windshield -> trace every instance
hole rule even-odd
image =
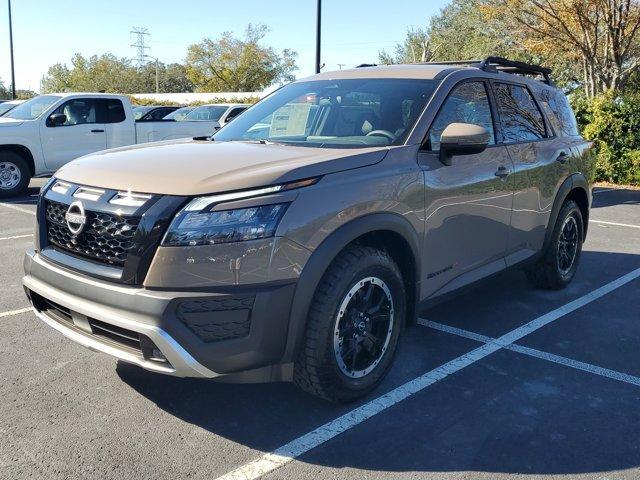
[[[186,116],[185,120],[214,121],[218,121],[220,118],[228,108],[228,106],[201,106],[196,108],[192,111]]]
[[[153,106],[139,106],[134,108],[133,109],[133,115],[135,120],[139,120],[141,118],[147,113],[157,107]]]
[[[0,116],[7,112],[16,106],[17,105],[12,103],[6,102],[0,104]]]
[[[357,147],[398,145],[403,143],[438,83],[434,80],[414,79],[366,79],[323,80],[294,83],[287,85],[248,110],[213,136],[216,141],[267,141],[317,147]]]
[[[194,110],[194,107],[184,107],[176,110],[163,117],[164,120],[171,120],[180,121],[186,119],[188,113],[189,113]]]
[[[17,106],[6,113],[3,117],[21,120],[33,120],[37,118],[41,115],[62,97],[51,95],[40,95],[29,100]]]

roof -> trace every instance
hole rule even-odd
[[[321,73],[301,80],[320,80],[378,78],[429,79],[434,79],[440,72],[454,70],[467,70],[474,69],[498,75],[515,74],[524,79],[538,81],[549,86],[554,87],[553,81],[550,76],[551,72],[549,68],[495,56],[490,56],[483,60],[476,60],[407,64],[385,65],[380,66],[364,64],[352,69]]]
[[[432,79],[439,73],[444,70],[450,69],[454,66],[443,64],[398,64],[396,65],[386,65],[365,67],[326,72],[298,80],[299,81],[320,80],[346,79],[355,78],[402,78],[425,79]]]
[[[50,93],[46,95],[53,95],[58,96],[64,98],[72,96],[107,97],[111,97],[120,98],[127,96],[122,94],[107,93],[91,92],[59,92],[55,93]]]
[[[212,104],[207,104],[199,105],[204,107],[217,106],[228,107],[226,108],[246,106],[247,107],[251,106],[250,104],[232,103],[210,103]]]

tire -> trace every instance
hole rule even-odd
[[[26,161],[17,153],[9,151],[4,151],[0,153],[0,198],[7,198],[19,195],[23,193],[27,190],[31,176],[29,168]]]
[[[400,269],[386,251],[373,248],[354,245],[346,248],[334,259],[322,278],[315,292],[309,311],[304,341],[294,367],[294,383],[301,389],[332,402],[351,402],[367,394],[379,384],[391,366],[396,350],[401,329],[404,324],[406,313],[406,293]]]
[[[584,227],[582,214],[577,204],[572,200],[567,200],[563,205],[556,220],[550,241],[543,252],[539,260],[525,269],[526,276],[535,287],[555,290],[565,288],[572,280],[575,275],[580,259],[584,234]],[[566,234],[575,228],[575,247],[570,246],[573,242],[567,242],[567,238],[574,236]],[[569,266],[567,258],[571,258]]]

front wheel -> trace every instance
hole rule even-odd
[[[22,194],[28,187],[30,179],[30,172],[26,161],[19,155],[10,151],[0,152],[0,198],[8,198]]]
[[[338,402],[352,401],[368,393],[378,385],[390,367],[395,353],[401,328],[404,322],[406,307],[405,289],[401,273],[392,258],[383,250],[354,245],[347,248],[334,260],[323,277],[313,299],[308,319],[305,341],[294,367],[294,382],[302,389],[331,401]]]
[[[584,231],[583,217],[579,206],[572,200],[568,200],[563,205],[558,215],[551,238],[540,259],[525,270],[527,277],[535,287],[549,289],[560,289],[566,287],[571,281],[575,275],[581,254]]]

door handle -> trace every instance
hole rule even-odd
[[[103,133],[106,131],[103,129],[93,129],[92,128],[91,133]]]
[[[569,157],[569,153],[565,151],[561,151],[557,157],[556,156],[556,161],[561,162],[559,163],[563,164],[567,161]]]
[[[495,176],[502,178],[503,178],[507,177],[510,173],[510,172],[508,168],[504,166],[499,166],[498,170],[495,172]]]

